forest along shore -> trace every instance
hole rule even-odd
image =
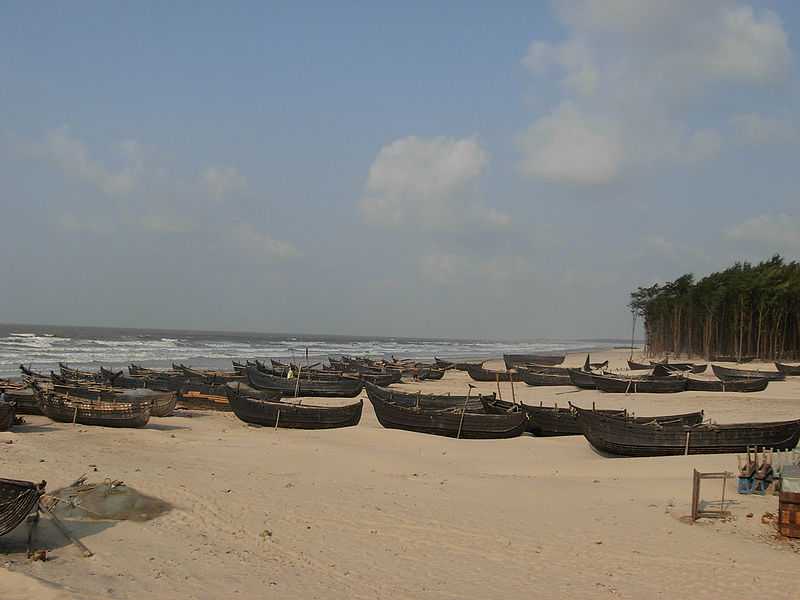
[[[86,473],[91,481],[118,480],[173,507],[153,520],[140,522],[73,519],[67,524],[95,554],[87,560],[43,519],[35,537],[52,559],[42,563],[25,558],[25,526],[0,539],[1,560],[0,587],[2,599],[24,597],[45,585],[52,598],[217,598],[234,594],[244,598],[275,596],[305,598],[421,598],[484,597],[529,598],[533,587],[541,595],[566,598],[647,596],[713,598],[765,594],[775,599],[792,596],[784,579],[773,574],[792,572],[797,563],[793,544],[776,537],[774,525],[764,515],[776,512],[775,496],[739,496],[729,480],[731,520],[688,523],[692,471],[737,471],[735,454],[628,459],[609,458],[594,451],[582,436],[539,438],[528,435],[506,440],[462,440],[382,428],[367,401],[359,425],[327,431],[278,429],[248,425],[229,412],[182,410],[135,430],[56,423],[42,416],[25,416],[28,424],[0,434],[3,477],[49,482],[47,490],[56,490]],[[800,418],[798,379],[787,379],[755,394],[685,392],[677,394],[611,394],[565,387],[531,387],[515,382],[513,395],[524,403],[626,409],[640,415],[705,411],[705,416],[720,423]],[[441,380],[394,384],[392,388],[409,392],[456,394],[497,392],[497,383],[472,381],[464,372],[449,370]],[[629,351],[611,350],[592,355],[592,362],[608,360],[610,371],[626,369]],[[563,365],[580,367],[586,356],[570,353]],[[704,498],[718,500],[717,483],[702,488]],[[499,383],[503,399],[511,399],[511,383]],[[498,359],[483,366],[502,370]],[[746,368],[769,368],[767,364],[754,363]]]

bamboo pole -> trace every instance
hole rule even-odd
[[[40,509],[50,518],[62,534],[72,543],[82,551],[84,557],[90,557],[94,555],[83,543],[72,535],[63,523],[50,509],[39,503]]]
[[[457,434],[457,439],[460,439],[460,435],[461,435],[466,408],[470,398],[472,388],[475,387],[468,383],[468,393],[463,406]]]

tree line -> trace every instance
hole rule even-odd
[[[740,261],[723,271],[712,273],[697,281],[692,274],[686,274],[670,282],[639,288],[631,294],[630,307],[636,317],[644,318],[646,352],[651,355],[673,354],[702,355],[709,360],[741,360],[756,358],[777,360],[800,358],[800,264],[796,261],[787,262],[778,254],[756,265]]]

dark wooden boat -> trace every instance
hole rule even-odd
[[[739,369],[724,367],[717,365],[712,365],[712,370],[717,377],[722,380],[737,379],[757,379],[764,378],[770,381],[781,381],[785,380],[785,374],[779,371],[767,371],[759,370]]]
[[[688,373],[697,374],[705,372],[708,364],[676,363],[652,363],[653,372],[651,373],[655,376],[668,376],[674,374]]]
[[[618,376],[591,374],[597,389],[607,393],[673,393],[685,391],[688,386],[685,378],[676,376],[664,377],[647,376],[635,377],[622,377]]]
[[[731,392],[742,393],[759,392],[765,390],[769,382],[769,379],[745,379],[717,380],[705,380],[687,377],[687,391],[717,392]]]
[[[437,368],[443,369],[447,370],[454,369],[456,364],[454,361],[450,361],[437,358],[439,357],[434,357],[434,363]]]
[[[421,381],[426,380],[440,380],[443,378],[445,371],[444,369],[432,368],[422,368],[417,370],[415,377],[416,379]]]
[[[478,439],[493,439],[517,437],[526,431],[528,420],[527,414],[522,411],[510,412],[502,414],[487,414],[482,410],[478,412],[468,412],[458,408],[444,409],[429,409],[409,407],[387,401],[375,394],[369,397],[375,411],[376,416],[383,427],[451,437]]]
[[[726,424],[722,425],[704,424],[689,426],[666,426],[656,423],[642,424],[603,415],[595,411],[573,407],[584,435],[592,446],[601,451],[616,455],[637,457],[692,454],[745,453],[749,447],[770,448],[777,450],[789,450],[795,448],[800,438],[800,420],[775,422]]]
[[[513,381],[520,381],[519,374],[515,371],[494,371],[486,369],[480,366],[470,365],[466,370],[471,379],[482,382],[495,382],[499,380],[501,382],[509,382],[513,377]]]
[[[652,365],[648,363],[648,364],[636,362],[629,359],[627,362],[629,370],[648,370],[652,369]]]
[[[354,426],[360,422],[363,406],[363,400],[344,406],[339,407],[299,404],[248,396],[241,389],[237,390],[231,385],[226,387],[229,403],[237,417],[244,422],[273,427],[305,429],[327,429]]]
[[[518,375],[523,382],[530,386],[557,386],[572,385],[569,374],[555,374],[535,372],[527,369],[519,368]]]
[[[6,394],[7,400],[12,401],[16,403],[16,414],[31,415],[42,415],[38,397],[32,388],[27,387],[25,388],[6,388]]]
[[[461,409],[465,407],[468,412],[479,412],[483,410],[483,406],[480,395],[476,394],[469,397],[460,395],[443,395],[401,392],[396,390],[383,388],[369,383],[365,383],[365,389],[369,397],[375,397],[383,401],[407,407],[417,407],[425,409]],[[492,393],[484,398],[494,399],[496,394]]]
[[[55,421],[69,423],[75,422],[85,425],[132,428],[145,426],[148,422],[150,417],[150,404],[146,402],[138,402],[132,403],[97,401],[68,396],[54,392],[43,391],[39,394],[42,412],[51,419]]]
[[[134,389],[122,389],[98,385],[94,386],[53,384],[53,391],[71,397],[108,402],[137,403],[149,403],[151,416],[160,417],[171,416],[174,412],[177,400],[177,392],[162,392],[144,388]]]
[[[384,387],[396,383],[400,383],[402,380],[402,374],[399,370],[380,374],[366,373],[361,373],[357,376],[365,382],[369,382],[375,385],[382,386]]]
[[[247,367],[246,374],[250,385],[257,389],[279,391],[286,397],[294,396],[303,397],[339,397],[352,398],[357,396],[363,388],[363,382],[359,379],[343,379],[319,381],[294,378],[290,379],[275,377],[267,374],[254,367]]]
[[[15,420],[16,403],[12,401],[0,401],[0,431],[9,431],[14,424]]]
[[[49,376],[41,373],[36,372],[26,367],[22,364],[20,364],[19,368],[22,373],[26,376],[32,379],[47,380],[49,379]]]
[[[504,411],[512,410],[516,406],[528,413],[529,419],[528,431],[538,436],[544,437],[574,435],[582,435],[582,431],[578,423],[575,412],[571,408],[555,406],[515,405],[510,402],[498,400],[484,400],[484,405],[486,412],[497,414]],[[665,423],[677,423],[689,425],[700,424],[703,419],[703,411],[672,415],[645,417],[632,417],[623,409],[605,409],[596,411],[607,416],[623,419],[630,419],[642,423],[656,422]]]
[[[780,372],[784,374],[784,376],[800,376],[800,365],[791,365],[779,362],[775,362],[776,369]]]
[[[530,364],[519,365],[515,368],[519,371],[524,370],[545,374],[568,376],[568,368],[564,367],[542,365],[533,363],[528,363]]]
[[[231,372],[193,369],[182,364],[177,365],[173,364],[176,370],[184,375],[187,379],[199,380],[209,384],[218,385],[222,385],[230,381],[244,381],[244,377],[236,372]]]
[[[596,385],[592,377],[592,373],[583,369],[571,368],[568,371],[568,375],[571,383],[577,387],[583,389],[596,389]]]
[[[526,354],[504,354],[503,359],[507,369],[511,369],[521,365],[531,363],[549,366],[554,366],[562,363],[567,355]]]
[[[94,372],[81,370],[72,368],[63,363],[59,362],[58,365],[62,376],[69,379],[78,380],[84,380],[99,381],[101,378],[99,372]]]
[[[37,507],[40,498],[45,493],[46,481],[36,484],[32,482],[0,478],[0,536],[9,533],[22,523]]]

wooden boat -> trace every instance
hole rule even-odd
[[[697,374],[703,373],[707,369],[707,364],[675,363],[652,363],[653,372],[651,373],[655,376],[668,376],[674,374],[688,373]]]
[[[652,369],[652,365],[650,364],[636,362],[629,359],[627,362],[629,370],[648,370]]]
[[[402,374],[399,370],[380,374],[362,373],[357,376],[365,382],[369,382],[375,385],[382,386],[384,387],[396,383],[400,383],[402,380]]]
[[[519,371],[525,370],[533,372],[554,375],[568,376],[568,368],[564,367],[542,365],[533,363],[527,363],[529,364],[519,365],[515,369]]]
[[[510,402],[499,400],[484,400],[484,407],[487,412],[495,414],[505,411],[512,410],[517,406],[527,413],[529,417],[529,424],[528,431],[538,436],[544,437],[574,435],[581,435],[582,431],[578,423],[575,412],[571,408],[555,406],[515,405]],[[642,423],[656,422],[665,423],[679,423],[689,425],[701,423],[703,419],[703,411],[682,414],[646,417],[632,417],[623,409],[605,409],[596,411],[605,415],[623,419],[630,419]]]
[[[767,371],[759,370],[739,369],[724,367],[717,365],[712,365],[712,370],[717,377],[722,380],[737,379],[756,379],[765,378],[771,381],[781,381],[785,380],[785,373],[778,371]]]
[[[335,407],[281,402],[280,399],[270,400],[246,395],[241,389],[237,390],[230,385],[226,387],[229,403],[237,417],[244,422],[273,427],[305,429],[327,429],[354,426],[360,422],[363,406],[363,400],[344,406]]]
[[[791,365],[779,362],[775,362],[776,369],[780,372],[784,374],[784,376],[800,376],[800,365]]]
[[[53,384],[53,391],[72,397],[109,402],[136,403],[142,402],[149,403],[151,416],[160,417],[166,417],[174,414],[177,398],[177,392],[162,392],[144,388],[134,389],[122,389],[99,385],[90,386]]]
[[[504,354],[503,359],[507,369],[511,369],[521,365],[531,363],[549,366],[554,366],[562,363],[567,355],[526,354]]]
[[[182,364],[173,364],[173,367],[179,372],[183,374],[187,379],[200,380],[206,383],[217,385],[222,385],[227,382],[240,380],[244,382],[244,377],[236,372],[231,372],[193,369]]]
[[[19,366],[20,371],[26,376],[32,379],[47,380],[49,379],[49,376],[44,374],[39,373],[27,368],[21,363]]]
[[[643,376],[639,377],[626,377],[592,374],[592,378],[598,390],[608,393],[673,393],[685,391],[688,386],[685,378],[672,376],[668,377]]]
[[[709,380],[705,380],[689,377],[687,379],[687,391],[747,393],[764,391],[767,387],[769,380],[764,378],[754,379]]]
[[[40,498],[45,493],[46,481],[36,484],[32,482],[0,478],[0,537],[17,528],[36,509]]]
[[[527,430],[528,418],[526,412],[520,411],[499,414],[487,414],[482,410],[478,412],[470,412],[455,408],[447,409],[430,409],[409,407],[382,399],[379,395],[368,395],[378,420],[383,427],[451,437],[478,439],[493,439],[517,437]]]
[[[789,450],[795,448],[800,438],[800,420],[773,422],[727,424],[721,425],[707,424],[674,426],[666,427],[657,423],[642,424],[603,415],[595,411],[573,407],[584,435],[591,445],[600,451],[622,456],[657,456],[690,454],[745,453],[749,447],[771,448],[777,450]]]
[[[0,431],[6,431],[11,429],[15,421],[15,417],[16,403],[12,401],[0,401]]]
[[[383,401],[407,407],[417,407],[425,409],[463,409],[466,402],[466,410],[470,412],[479,412],[483,410],[483,406],[480,395],[476,394],[469,397],[461,395],[442,395],[402,392],[373,385],[365,382],[365,389],[369,397],[375,397]],[[496,394],[492,393],[484,398],[494,399]]]
[[[440,380],[443,378],[445,370],[436,368],[422,368],[417,370],[415,377],[416,379],[421,381],[426,380]]]
[[[357,396],[363,388],[363,382],[359,379],[343,379],[321,381],[307,380],[294,378],[288,379],[271,376],[253,367],[248,367],[246,373],[249,384],[257,389],[280,391],[284,396],[315,397],[339,397],[352,398]]]
[[[596,385],[592,377],[592,373],[583,369],[571,368],[568,370],[568,374],[571,384],[582,389],[596,389]]]
[[[486,369],[480,366],[470,365],[466,370],[471,379],[482,382],[495,382],[499,380],[501,382],[508,382],[512,379],[516,382],[520,381],[519,374],[515,371],[494,371]]]
[[[16,403],[15,413],[19,415],[42,415],[38,397],[32,388],[27,387],[25,388],[18,388],[12,389],[6,388],[6,397],[8,401],[12,401]]]
[[[54,421],[69,423],[75,422],[79,424],[112,427],[127,427],[132,428],[145,426],[148,422],[150,417],[150,404],[146,402],[135,402],[131,403],[98,401],[79,398],[53,392],[44,391],[39,394],[42,412]]]
[[[557,374],[541,373],[533,371],[527,369],[519,368],[517,373],[520,379],[529,386],[556,386],[573,385],[568,374]]]
[[[62,376],[69,379],[80,380],[89,380],[96,381],[100,380],[100,376],[99,372],[94,372],[81,370],[72,368],[63,363],[59,362],[58,365]]]
[[[454,369],[456,363],[453,361],[444,360],[434,356],[434,363],[436,367],[442,369],[447,370]]]

